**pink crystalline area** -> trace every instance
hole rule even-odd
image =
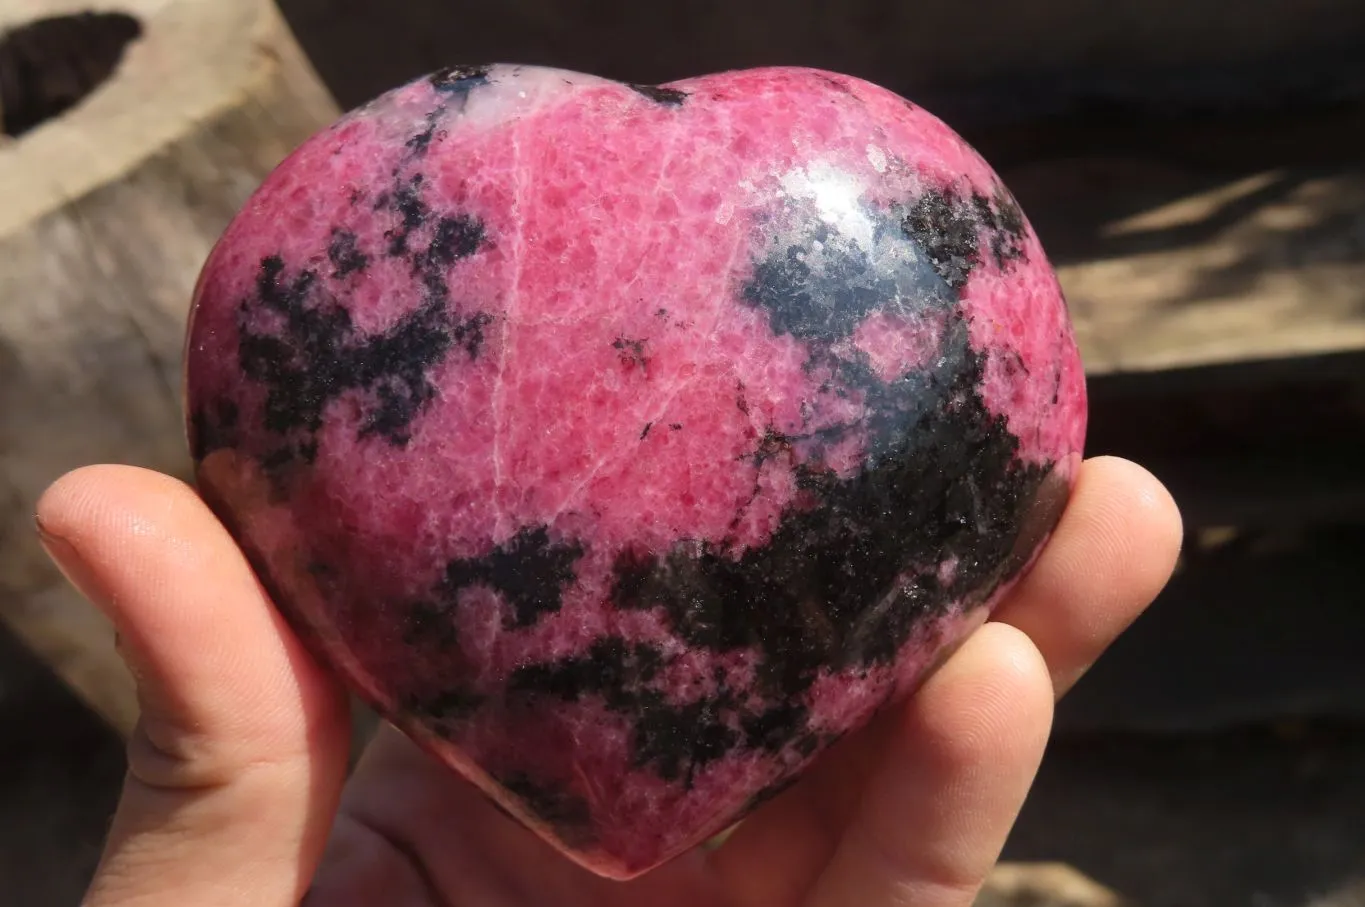
[[[1033,559],[1064,504],[1084,438],[1086,390],[1063,299],[1036,235],[987,164],[932,115],[873,85],[812,70],[772,69],[715,75],[655,89],[529,66],[447,70],[378,98],[305,144],[271,176],[225,233],[200,278],[187,348],[187,411],[201,489],[240,541],[284,612],[317,652],[393,722],[573,858],[605,876],[631,877],[702,841],[788,782],[831,743],[914,686],[942,652],[984,617]]]

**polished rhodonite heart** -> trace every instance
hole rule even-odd
[[[1073,482],[1085,428],[1084,380],[1060,287],[1025,216],[986,163],[935,117],[888,91],[849,77],[791,67],[732,72],[649,88],[533,66],[452,68],[384,95],[310,140],[277,169],[230,226],[202,272],[188,338],[187,407],[199,485],[311,649],[398,727],[580,863],[604,875],[627,878],[698,844],[796,776],[824,748],[913,687],[936,659],[988,613],[1049,535]]]

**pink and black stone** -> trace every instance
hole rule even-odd
[[[804,69],[743,70],[648,88],[534,66],[452,68],[384,95],[308,141],[272,174],[226,231],[200,278],[187,343],[187,408],[199,488],[241,544],[284,614],[317,654],[398,727],[569,856],[603,876],[630,878],[705,840],[793,780],[826,747],[911,690],[1023,574],[1056,523],[1074,480],[1087,419],[1083,377],[1060,287],[1026,218],[988,165],[938,119],[890,92],[853,78]]]

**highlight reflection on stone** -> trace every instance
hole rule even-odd
[[[857,79],[805,69],[751,69],[648,88],[532,66],[456,67],[400,88],[343,117],[284,162],[230,226],[203,271],[188,338],[187,411],[201,490],[241,543],[283,612],[321,658],[411,737],[573,858],[600,874],[629,878],[700,842],[794,779],[824,748],[912,689],[939,654],[977,624],[1026,568],[1054,525],[1071,487],[1086,425],[1084,381],[1063,298],[1034,231],[991,169],[938,119],[893,94]]]

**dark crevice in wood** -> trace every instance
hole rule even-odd
[[[0,132],[14,138],[73,108],[114,74],[128,45],[141,36],[143,29],[138,19],[125,13],[80,13],[34,20],[0,35]]]

